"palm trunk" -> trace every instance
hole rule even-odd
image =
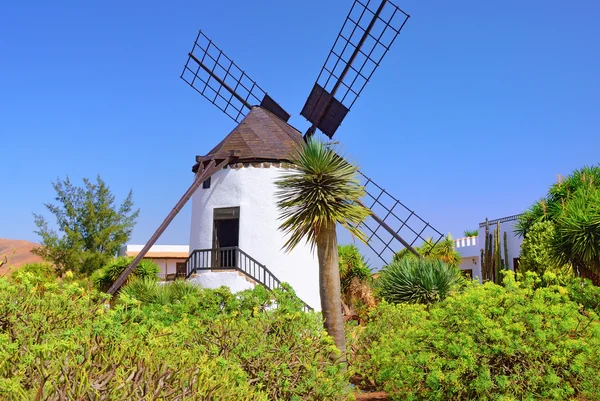
[[[337,238],[335,228],[335,224],[331,223],[325,227],[322,227],[316,239],[317,250],[319,265],[319,275],[320,293],[322,313],[324,320],[324,326],[328,334],[333,337],[335,344],[342,354],[341,360],[345,362],[345,354],[346,350],[345,341],[345,335],[342,312],[341,299],[341,289],[338,258],[338,251]]]

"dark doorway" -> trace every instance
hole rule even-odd
[[[518,271],[518,270],[520,258],[513,258],[513,270],[516,274]]]
[[[237,249],[232,248],[239,246],[239,206],[232,208],[222,208],[214,209],[213,249],[216,249],[213,258],[213,267],[219,267],[223,268],[230,267],[235,267],[237,262]],[[230,248],[232,249],[222,249],[224,248]]]

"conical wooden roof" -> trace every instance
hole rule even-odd
[[[267,110],[255,105],[237,127],[232,130],[224,139],[207,154],[200,158],[199,162],[206,163],[212,160],[222,160],[233,155],[237,156],[236,162],[277,161],[281,162],[290,161],[303,141],[302,134],[297,130]],[[195,164],[194,171],[199,166]]]

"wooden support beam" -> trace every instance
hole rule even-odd
[[[124,283],[127,278],[170,224],[175,217],[203,182],[231,162],[234,158],[230,157],[217,164],[213,159],[209,164],[196,174],[195,178],[192,184],[180,199],[172,210],[167,216],[140,252],[134,259],[130,265],[126,268],[112,285],[107,292],[113,296]]]

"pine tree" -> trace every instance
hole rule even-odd
[[[140,210],[134,211],[131,190],[119,208],[115,203],[115,197],[102,179],[98,175],[96,184],[85,178],[84,185],[80,187],[73,184],[68,177],[64,180],[57,179],[52,185],[55,191],[57,204],[46,203],[45,206],[56,219],[56,230],[51,228],[43,215],[34,214],[35,223],[38,228],[37,234],[41,236],[41,247],[33,251],[55,265],[57,274],[61,275],[68,270],[88,274],[103,266],[110,257],[115,256],[120,246],[128,242]]]

